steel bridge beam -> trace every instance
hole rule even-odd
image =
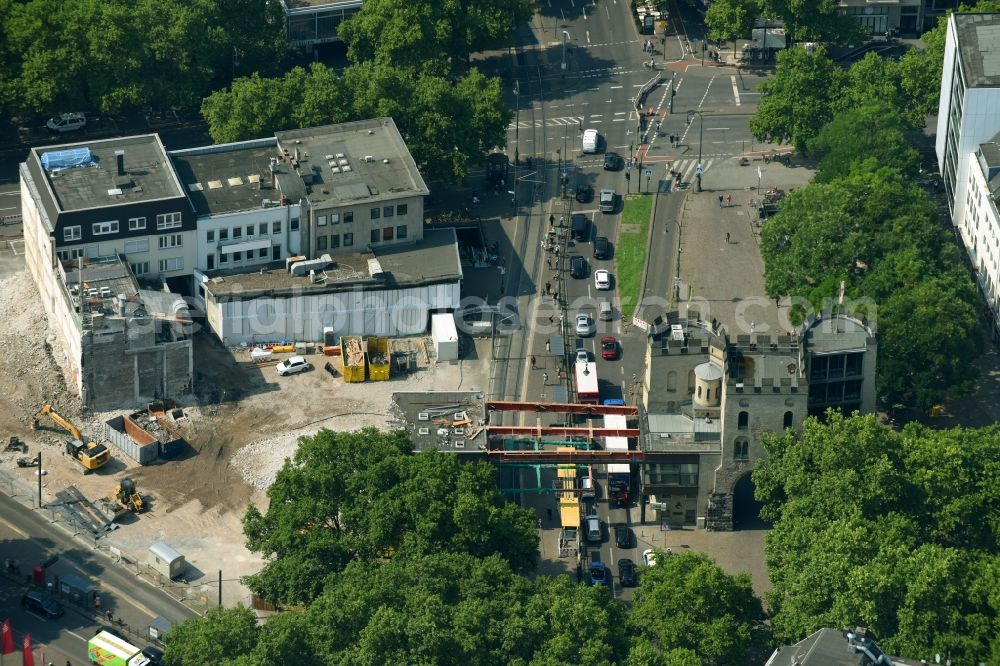
[[[546,413],[568,413],[594,415],[615,415],[638,416],[638,407],[630,406],[619,406],[584,404],[507,401],[486,401],[486,407],[487,411],[512,411]]]

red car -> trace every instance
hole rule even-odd
[[[603,359],[610,360],[615,360],[618,356],[618,342],[614,336],[605,336],[601,338],[601,354]]]

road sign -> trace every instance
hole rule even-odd
[[[704,172],[704,168],[700,162],[696,167],[695,172],[700,175]]]
[[[652,175],[652,169],[650,168],[646,168],[645,171],[644,175],[648,178],[650,178]]]
[[[633,167],[633,163],[632,159],[628,159],[626,162],[626,169],[630,171]]]

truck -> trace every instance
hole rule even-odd
[[[630,463],[623,461],[607,464],[608,480],[608,500],[614,505],[626,507],[629,502],[631,468]],[[629,451],[629,445],[628,438],[610,436],[605,438],[605,448],[609,451]],[[627,429],[627,418],[623,415],[605,415],[604,420],[604,428]]]
[[[575,377],[576,399],[577,403],[592,404],[599,404],[599,394],[597,368],[596,362],[581,362],[575,363],[574,371]]]
[[[129,643],[124,639],[107,631],[100,631],[88,641],[88,658],[90,663],[105,666],[147,666],[151,663],[148,658],[143,655],[141,649]]]
[[[372,381],[387,381],[390,376],[390,361],[388,339],[384,337],[371,337],[367,339],[367,356],[369,372],[369,379]]]
[[[588,580],[590,585],[602,585],[609,586],[610,582],[607,567],[600,559],[600,551],[591,551],[591,560],[588,567]]]

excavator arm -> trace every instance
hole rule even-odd
[[[32,417],[31,424],[32,429],[37,429],[39,426],[39,420],[41,416],[48,416],[58,425],[68,432],[74,440],[83,441],[82,434],[78,428],[70,422],[61,416],[53,409],[51,405],[47,404],[42,406],[36,414]]]

